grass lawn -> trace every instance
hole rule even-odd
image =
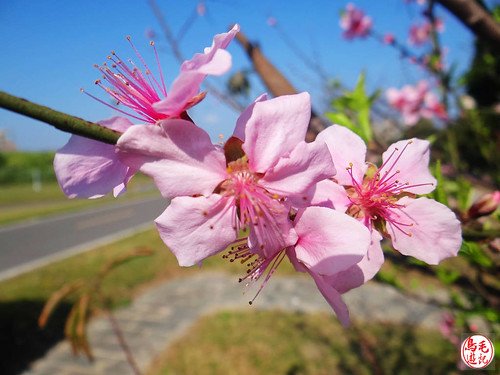
[[[153,365],[147,375],[181,374],[185,375],[232,374],[244,375],[271,374],[399,374],[440,374],[457,372],[458,349],[436,332],[400,326],[374,324],[354,325],[348,329],[342,328],[335,318],[328,314],[310,314],[288,313],[276,311],[266,312],[253,311],[249,312],[222,312],[203,318],[192,327],[190,331],[168,348]]]
[[[0,283],[0,353],[0,366],[3,374],[17,374],[33,360],[44,354],[53,344],[62,339],[64,322],[70,308],[71,298],[61,304],[45,329],[38,328],[37,319],[48,297],[65,283],[74,280],[95,275],[102,266],[112,258],[138,247],[144,247],[156,250],[153,256],[135,259],[115,269],[105,281],[103,288],[114,306],[125,305],[139,289],[156,279],[170,277],[189,270],[179,268],[176,260],[165,247],[154,229],[145,232],[112,244],[67,259]]]
[[[66,299],[57,310],[46,328],[42,330],[37,327],[37,319],[48,297],[64,284],[78,279],[92,277],[110,260],[137,248],[146,248],[154,251],[154,255],[135,259],[122,265],[111,272],[103,284],[104,293],[109,297],[112,306],[124,306],[138,293],[156,283],[167,279],[215,269],[234,274],[235,280],[246,272],[243,266],[225,261],[219,256],[212,257],[205,261],[203,267],[181,268],[161,240],[154,228],[128,238],[55,263],[0,283],[0,367],[4,375],[19,373],[33,360],[43,355],[50,347],[63,338],[63,327],[73,299]],[[341,330],[332,316],[303,316],[252,312],[247,314],[226,313],[204,320],[187,336],[165,354],[166,361],[156,366],[152,374],[164,373],[197,374],[220,373],[232,368],[239,370],[230,373],[246,374],[261,373],[276,373],[291,374],[324,373],[331,363],[338,373],[352,362],[359,361],[360,355],[347,355],[356,342],[354,332]],[[419,332],[411,332],[401,328],[379,328],[375,326],[368,329],[380,329],[380,337],[406,337],[412,344]],[[287,262],[283,262],[278,269],[278,274],[297,274]],[[316,364],[314,352],[319,351],[318,355],[324,365]],[[273,355],[274,360],[259,356],[267,352]],[[197,360],[196,366],[187,369],[185,364]],[[400,348],[390,355],[397,356],[404,349]],[[423,355],[417,354],[411,361],[417,361]],[[373,331],[372,337],[379,337],[377,331]],[[428,338],[435,341],[435,335]]]
[[[68,199],[61,190],[57,182],[44,182],[41,190],[37,192],[33,191],[32,185],[27,183],[14,185],[0,186],[0,225],[5,225],[24,220],[38,218],[56,214],[65,213],[110,203],[127,199],[132,199],[157,194],[156,190],[150,179],[142,175],[136,175],[129,185],[127,193],[121,196],[116,199],[110,195],[99,199]]]
[[[38,316],[50,295],[66,283],[79,279],[93,277],[105,263],[136,248],[146,248],[154,251],[154,255],[135,259],[124,264],[113,270],[103,283],[103,292],[109,297],[111,305],[116,307],[126,305],[137,293],[161,280],[201,272],[198,267],[180,268],[175,258],[164,245],[154,228],[139,234],[49,265],[6,281],[0,282],[0,355],[0,367],[3,375],[19,373],[29,362],[39,357],[54,344],[63,338],[63,327],[73,299],[69,298],[60,305],[46,328],[42,330],[37,325]],[[242,274],[242,269],[218,257],[213,257],[204,263],[203,269],[216,269]]]

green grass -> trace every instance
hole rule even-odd
[[[66,283],[84,278],[91,279],[109,261],[138,248],[146,248],[154,251],[154,255],[135,259],[124,264],[113,270],[104,281],[102,290],[113,307],[124,306],[143,290],[160,281],[215,269],[233,274],[235,280],[246,273],[243,265],[228,262],[217,256],[207,259],[201,269],[197,267],[185,268],[179,267],[175,258],[162,242],[156,230],[152,229],[147,231],[52,264],[0,283],[0,333],[0,366],[4,374],[16,374],[23,370],[29,362],[39,357],[54,344],[63,338],[63,325],[74,298],[68,298],[58,307],[46,328],[42,330],[37,325],[37,319],[47,299]],[[246,315],[223,314],[215,318],[215,323],[208,322],[210,328],[196,328],[194,332],[174,347],[176,360],[172,361],[170,351],[165,356],[168,360],[167,373],[221,373],[233,368],[238,370],[230,373],[252,374],[257,373],[287,373],[294,374],[321,373],[325,367],[316,368],[302,351],[319,350],[319,358],[325,357],[325,366],[334,362],[334,369],[343,369],[352,361],[359,360],[359,356],[349,356],[338,358],[336,343],[347,332],[340,329],[332,316],[314,318],[291,316],[268,316],[252,312]],[[277,364],[272,364],[262,353],[281,353],[280,345],[287,347],[282,360],[279,354]],[[288,262],[283,262],[276,273],[298,275]],[[225,364],[223,355],[247,358],[238,366],[233,358]],[[192,344],[197,349],[190,351],[182,345],[189,345],[190,336],[200,336],[199,340]],[[182,367],[194,360],[193,370]],[[300,346],[297,335],[307,337]],[[205,366],[213,371],[206,372],[200,370]],[[224,337],[231,330],[235,336]],[[239,372],[242,366],[251,370]],[[216,357],[207,354],[205,359],[204,353],[215,353]],[[230,324],[226,327],[217,328],[221,324]],[[252,357],[257,363],[248,363]],[[323,334],[322,321],[326,328]],[[283,369],[289,372],[274,372]],[[162,365],[156,370],[162,372]],[[330,329],[328,324],[335,324]]]
[[[211,257],[205,261],[203,267],[180,268],[174,257],[161,240],[156,230],[152,229],[116,242],[49,265],[0,283],[0,353],[0,366],[3,374],[16,374],[23,371],[30,362],[41,356],[53,345],[62,339],[64,322],[75,298],[71,297],[65,299],[55,311],[45,329],[40,329],[37,325],[38,318],[47,299],[65,284],[83,278],[91,280],[107,262],[134,249],[145,248],[153,250],[155,255],[135,259],[124,264],[113,270],[104,281],[102,290],[112,307],[124,306],[131,301],[136,294],[160,281],[214,269],[234,274],[235,280],[246,272],[243,266],[222,260],[220,256]],[[293,273],[291,266],[282,265],[280,272]]]
[[[164,245],[154,229],[58,262],[0,283],[0,353],[0,366],[3,374],[15,374],[21,372],[30,362],[39,357],[54,344],[63,338],[63,330],[64,322],[74,298],[68,298],[58,307],[45,329],[40,329],[37,325],[37,320],[48,297],[66,283],[82,278],[91,278],[109,261],[136,248],[147,248],[155,251],[153,256],[138,258],[124,264],[112,271],[103,283],[104,294],[109,297],[112,306],[121,306],[127,304],[139,290],[160,279],[165,279],[197,270],[180,268],[175,259]]]
[[[397,374],[441,374],[456,371],[456,362],[458,358],[458,350],[436,332],[401,326],[373,324],[355,325],[348,329],[343,329],[332,315],[288,313],[275,311],[267,312],[252,311],[248,312],[222,312],[202,319],[186,334],[169,347],[150,369],[147,375],[181,374],[185,375],[226,374],[251,375],[256,374]]]
[[[111,195],[98,199],[68,199],[61,190],[56,181],[42,183],[42,190],[38,192],[33,191],[31,184],[20,184],[4,186],[0,186],[0,225],[5,225],[24,220],[33,219],[64,213],[72,212],[87,208],[96,207],[102,205],[120,201],[153,195],[157,193],[151,180],[145,176],[138,175],[131,182],[126,193],[122,196],[115,198]]]

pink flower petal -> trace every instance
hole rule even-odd
[[[309,206],[315,206],[331,208],[341,212],[345,212],[351,203],[344,188],[340,185],[328,179],[325,179],[312,186],[302,196],[292,196],[288,198],[294,208],[305,208]]]
[[[371,242],[370,233],[366,227],[353,218],[335,210],[322,207],[309,207],[298,214],[295,220],[295,230],[299,238],[295,248],[297,257],[305,266],[315,273],[326,276],[340,272],[359,262],[366,255]]]
[[[117,197],[125,192],[126,188],[126,186],[133,177],[137,172],[137,170],[132,168],[128,168],[128,171],[124,179],[123,183],[122,183],[118,185],[113,189],[113,193],[114,197]]]
[[[239,25],[235,24],[231,30],[225,33],[217,34],[213,40],[212,46],[205,49],[204,53],[198,53],[194,55],[192,59],[184,62],[181,67],[181,72],[194,71],[206,74],[216,74],[218,75],[223,73],[229,69],[231,65],[231,56],[225,51],[224,55],[229,56],[229,61],[226,61],[226,57],[222,58],[226,64],[221,67],[222,69],[214,67],[214,62],[222,63],[221,57],[217,55],[228,46],[240,29]],[[203,73],[207,71],[213,71],[214,69],[218,72],[214,73]]]
[[[216,35],[214,39],[211,47],[205,49],[205,53],[198,53],[194,55],[192,59],[184,62],[181,67],[181,71],[179,75],[174,81],[166,98],[158,102],[153,104],[154,110],[170,117],[178,117],[181,113],[187,109],[189,103],[198,95],[201,84],[207,75],[220,75],[228,71],[231,66],[231,56],[225,49],[239,30],[239,26],[235,25],[229,32]]]
[[[115,187],[120,186],[124,188],[127,181],[126,175],[130,172],[128,167],[120,162],[115,151],[115,146],[92,140],[83,137],[72,135],[67,144],[58,150],[54,158],[54,168],[58,182],[65,194],[70,198],[98,198],[103,196],[112,191]],[[124,132],[132,123],[128,119],[119,117],[112,118],[98,123],[110,129]]]
[[[292,151],[289,156],[279,159],[276,165],[267,171],[263,178],[258,182],[269,191],[288,197],[295,195],[301,196],[314,184],[329,177],[333,176],[336,172],[327,146],[322,142],[316,142],[308,143],[301,141]]]
[[[237,232],[234,228],[234,215],[236,214],[233,199],[214,194],[207,197],[178,197],[173,199],[165,211],[155,220],[160,236],[176,257],[180,266],[191,266],[200,262],[204,259],[223,250],[237,238]]]
[[[253,103],[248,106],[241,114],[237,120],[235,129],[232,135],[238,138],[244,142],[245,140],[245,135],[246,125],[252,115],[255,104],[259,102],[269,100],[266,92],[255,99]]]
[[[362,285],[373,278],[380,269],[384,261],[384,257],[380,242],[382,238],[378,232],[372,230],[372,241],[367,253],[359,263],[349,268],[334,275],[326,277],[327,282],[335,288],[338,292],[342,294],[347,292]]]
[[[347,208],[350,206],[351,202],[344,188],[340,185],[329,180],[324,180],[317,184],[316,192],[311,202],[312,206],[313,205],[335,208],[334,209],[341,212],[346,212]]]
[[[186,72],[182,72],[174,81],[166,98],[153,104],[152,106],[156,112],[166,115],[170,118],[179,117],[183,111],[187,109],[189,102],[191,102],[194,97],[199,94],[201,84],[205,78],[205,75],[194,71],[190,71]]]
[[[304,264],[299,261],[293,248],[289,248],[286,253],[291,263],[298,272],[305,272],[309,273],[315,282],[319,290],[324,297],[333,309],[342,325],[346,327],[350,324],[349,313],[347,306],[343,301],[339,292],[332,287],[327,281],[325,277],[317,274],[308,269]]]
[[[200,194],[207,195],[211,194],[217,185],[226,178],[226,169],[223,151],[212,144],[207,133],[190,122],[179,119],[171,119],[160,122],[158,126],[148,125],[140,125],[130,128],[119,140],[117,145],[120,158],[124,163],[152,177],[163,196],[167,198]]]
[[[310,270],[309,273],[313,278],[319,290],[323,296],[333,309],[339,320],[344,327],[348,327],[350,325],[350,321],[349,312],[347,306],[342,299],[341,294],[330,284],[329,284],[324,276],[316,274]]]
[[[282,96],[269,100],[255,103],[251,116],[248,120],[245,131],[245,142],[243,145],[243,149],[248,157],[251,170],[255,172],[264,173],[278,162],[279,158],[288,155],[296,146],[300,142],[304,140],[311,114],[311,106],[309,93],[304,93],[299,94]]]
[[[384,165],[380,169],[381,177],[387,172],[391,175],[395,173],[394,177],[387,181],[393,181],[397,180],[401,183],[408,183],[408,187],[401,188],[405,191],[416,194],[426,194],[434,190],[437,182],[430,172],[428,167],[430,153],[428,141],[414,138],[410,140],[402,140],[391,145],[382,155]]]
[[[409,236],[404,234],[388,221],[389,233],[391,235],[393,247],[403,254],[412,256],[430,264],[437,264],[442,260],[448,257],[456,256],[460,248],[462,240],[461,235],[461,226],[454,213],[447,207],[431,199],[425,198],[412,199],[405,196],[396,203],[406,206],[400,210],[400,216],[398,221],[410,224],[413,226],[399,226],[404,230],[412,234]]]
[[[333,162],[337,171],[335,178],[339,184],[348,186],[353,184],[352,178],[346,169],[352,164],[352,173],[355,180],[358,183],[362,181],[367,168],[365,161],[366,153],[366,146],[363,140],[357,135],[345,127],[338,125],[332,125],[318,134],[316,141],[326,143],[331,153]]]
[[[266,205],[266,213],[257,222],[250,227],[250,233],[248,239],[249,246],[254,252],[259,254],[264,257],[271,258],[275,253],[295,244],[298,238],[289,216],[290,207],[282,201],[270,200]]]

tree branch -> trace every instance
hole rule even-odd
[[[17,113],[49,124],[62,131],[78,135],[112,145],[116,144],[121,133],[112,130],[99,125],[52,109],[0,91],[0,107]]]
[[[265,85],[273,96],[289,95],[298,93],[297,91],[278,69],[265,57],[258,46],[253,43],[252,44],[241,30],[236,36],[237,40],[246,52],[256,71],[261,78]],[[308,130],[306,136],[306,141],[313,141],[318,133],[326,127],[325,123],[313,110],[312,112]]]
[[[489,42],[494,49],[499,50],[500,48],[500,25],[487,10],[474,0],[437,0],[440,4],[449,10],[453,14],[479,38],[488,42]]]

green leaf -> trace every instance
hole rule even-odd
[[[333,122],[347,127],[361,137],[366,142],[373,140],[373,133],[370,118],[370,114],[371,106],[374,101],[379,95],[381,91],[377,91],[370,96],[366,95],[365,76],[363,72],[359,77],[355,87],[353,91],[347,91],[341,96],[331,101],[331,106],[337,111],[334,113],[327,113],[326,116]]]
[[[464,212],[468,209],[471,204],[472,196],[472,184],[464,178],[460,177],[457,180],[457,196],[458,206],[460,210]]]
[[[472,263],[488,268],[493,266],[493,262],[484,252],[481,248],[480,245],[474,242],[467,241],[463,241],[459,254],[465,258]]]
[[[434,175],[437,181],[437,186],[435,190],[433,191],[432,196],[436,201],[445,205],[448,205],[448,198],[444,188],[444,179],[442,173],[441,165],[441,161],[438,159],[434,167]]]
[[[342,113],[336,113],[330,112],[332,113],[326,113],[325,116],[333,123],[347,127],[351,129],[355,128],[355,126],[348,116],[346,114]]]
[[[445,284],[449,285],[456,281],[460,276],[460,272],[456,270],[446,269],[442,267],[437,267],[436,270],[436,274],[439,280]]]

